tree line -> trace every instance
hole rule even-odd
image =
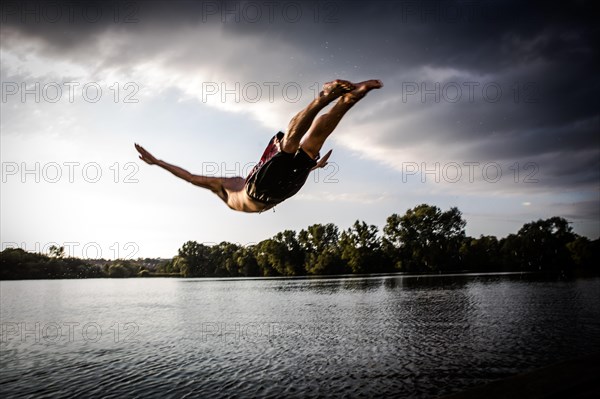
[[[468,237],[465,233],[466,223],[457,207],[444,211],[435,206],[423,204],[408,210],[404,215],[392,214],[387,219],[381,235],[377,226],[357,221],[349,228],[341,231],[333,224],[315,224],[299,231],[286,230],[255,245],[246,246],[225,242],[215,245],[207,245],[193,241],[185,242],[174,258],[150,269],[141,262],[119,261],[108,266],[86,265],[79,259],[54,257],[37,254],[30,254],[18,249],[8,249],[2,252],[0,278],[24,278],[17,275],[34,275],[38,278],[165,276],[206,277],[284,276],[354,274],[402,272],[435,273],[457,271],[490,272],[497,271],[545,271],[570,273],[576,271],[597,274],[599,270],[596,266],[600,251],[600,238],[592,241],[573,232],[567,220],[557,217],[527,223],[516,233],[501,239],[492,236]]]

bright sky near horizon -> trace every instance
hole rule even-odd
[[[185,241],[255,243],[289,228],[297,231],[315,223],[334,223],[343,230],[359,219],[383,229],[387,217],[426,202],[444,209],[458,206],[467,222],[467,234],[506,236],[532,220],[560,215],[570,221],[576,233],[595,239],[600,235],[600,117],[596,98],[598,85],[598,28],[591,2],[554,6],[545,2],[359,1],[85,1],[5,1],[2,5],[0,44],[2,94],[1,113],[1,247],[20,246],[29,251],[45,251],[51,244],[66,245],[68,255],[84,257],[173,257]],[[259,158],[268,140],[317,94],[321,84],[338,77],[350,80],[381,79],[386,87],[373,92],[348,113],[323,149],[334,148],[329,167],[313,174],[298,195],[262,215],[232,212],[215,196],[138,159],[133,143],[141,143],[155,156],[199,174],[244,176]]]

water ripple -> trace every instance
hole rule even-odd
[[[2,329],[0,391],[3,397],[65,397],[94,396],[110,398],[185,397],[260,398],[303,397],[315,398],[388,396],[412,398],[432,398],[562,359],[600,350],[600,279],[567,282],[539,281],[507,276],[433,277],[386,277],[338,279],[221,281],[156,279],[20,282],[0,282]],[[62,326],[62,334],[56,335],[56,325]]]

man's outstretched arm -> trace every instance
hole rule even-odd
[[[135,148],[140,154],[139,158],[150,165],[157,165],[178,177],[195,185],[211,190],[225,201],[227,201],[227,192],[225,191],[224,182],[226,186],[232,178],[226,179],[218,177],[210,177],[198,175],[195,175],[182,168],[158,159],[151,154],[141,146],[135,143]]]

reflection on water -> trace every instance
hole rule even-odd
[[[119,397],[128,396],[276,397],[395,396],[422,398],[432,397],[571,357],[600,351],[600,279],[569,281],[541,280],[533,275],[457,276],[379,276],[337,279],[208,280],[196,279],[116,279],[0,282],[2,327],[0,393],[12,396],[77,396],[88,394]]]

